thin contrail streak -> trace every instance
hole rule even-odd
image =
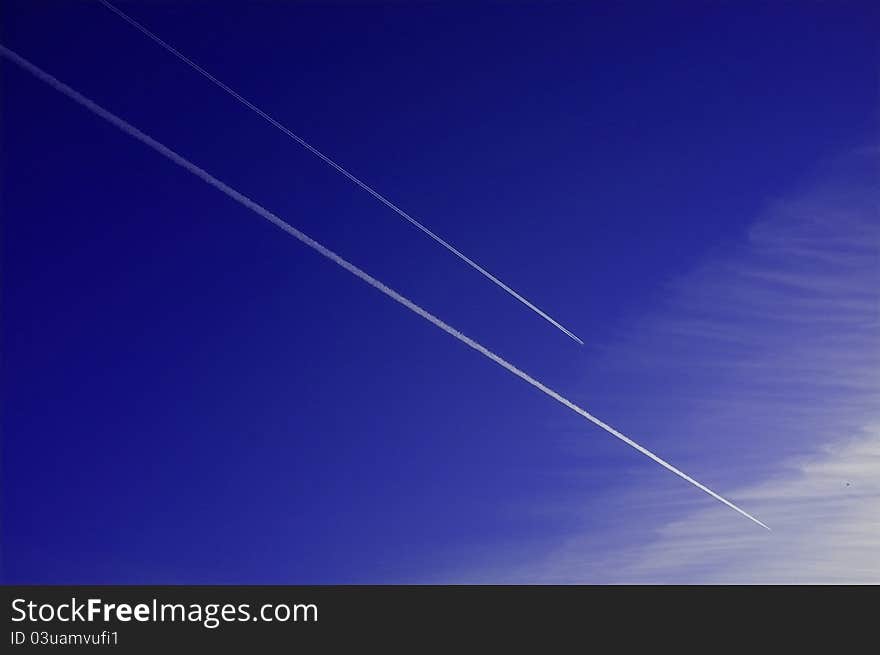
[[[313,154],[417,228],[436,242],[454,254],[488,279],[581,345],[585,342],[528,300],[425,226],[385,197],[273,118],[162,39],[106,0],[97,0],[103,5],[169,52],[191,67],[207,79]]]
[[[766,529],[771,530],[767,525],[615,429],[529,375],[479,343],[450,326],[432,314],[292,226],[273,213],[216,178],[209,173],[65,84],[11,50],[0,44],[0,53],[44,82],[118,128],[151,148],[193,174],[343,268],[397,302],[563,405],[570,409],[724,504]]]

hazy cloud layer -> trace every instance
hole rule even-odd
[[[874,427],[848,443],[832,446],[822,455],[791,467],[772,479],[737,492],[736,497],[774,528],[769,534],[733,523],[719,523],[716,511],[705,509],[684,515],[660,527],[651,543],[627,546],[596,559],[592,537],[574,538],[545,561],[534,581],[629,583],[880,583],[880,429]]]
[[[716,256],[671,286],[666,305],[611,349],[609,358],[619,370],[669,378],[670,394],[656,403],[674,403],[677,418],[686,415],[673,441],[738,502],[773,528],[769,534],[684,497],[677,489],[650,487],[636,479],[636,489],[618,491],[607,503],[626,508],[630,521],[584,529],[534,563],[521,565],[507,579],[552,582],[745,583],[880,582],[880,217],[877,210],[877,149],[867,149],[830,164],[804,191],[771,204],[740,245]]]

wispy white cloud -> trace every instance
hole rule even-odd
[[[649,543],[628,546],[596,558],[591,537],[574,538],[545,561],[534,580],[565,582],[648,583],[794,584],[803,583],[880,583],[880,427],[872,427],[846,443],[828,446],[823,454],[791,464],[777,476],[736,492],[735,496],[755,509],[775,529],[771,534],[750,533],[730,523],[721,523],[705,509],[684,514],[660,527]]]
[[[597,520],[602,504],[587,498],[581,517],[583,526],[529,562],[489,576],[506,581],[640,583],[880,583],[880,216],[878,212],[878,149],[864,149],[830,164],[805,190],[770,205],[740,242],[670,285],[664,305],[609,349],[604,370],[665,381],[652,389],[651,407],[673,406],[674,427],[659,435],[693,456],[688,465],[706,475],[773,527],[773,533],[748,532],[670,487],[647,496],[636,478],[633,490],[607,494],[605,512],[625,510],[630,521]]]

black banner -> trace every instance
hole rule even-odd
[[[876,606],[875,588],[733,587],[368,586],[258,586],[164,587],[122,586],[28,587],[3,587],[6,624],[4,652],[71,649],[82,651],[148,652],[220,649],[252,650],[329,649],[350,645],[420,649],[440,645],[452,648],[486,644],[492,646],[584,642],[612,639],[618,646],[668,643],[670,639],[694,643],[708,630],[725,642],[784,631],[831,627],[835,615],[852,617],[857,606]]]

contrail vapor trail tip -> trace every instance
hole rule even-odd
[[[327,164],[343,176],[366,192],[482,275],[580,345],[585,344],[581,339],[527,299],[480,265],[474,261],[370,186],[313,146],[223,82],[124,12],[116,7],[107,0],[97,0],[105,7],[174,56],[231,96],[271,125]]]

